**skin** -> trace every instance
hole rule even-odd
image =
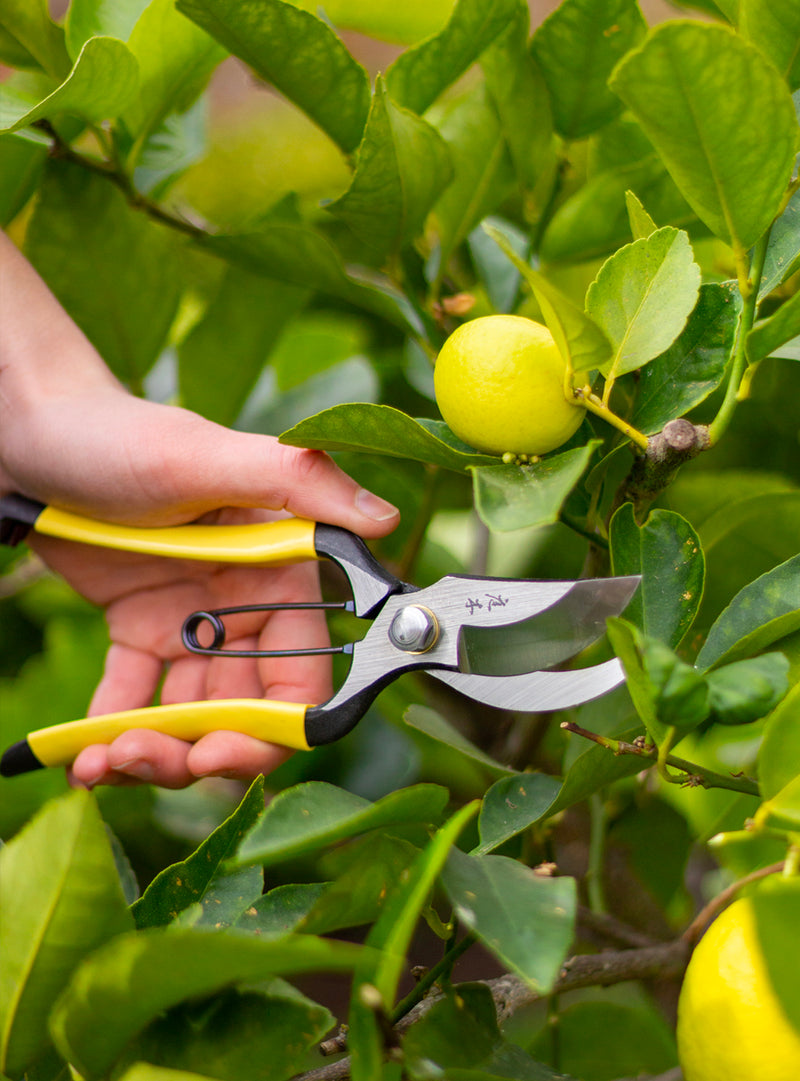
[[[193,521],[228,523],[271,519],[288,513],[342,526],[368,539],[386,535],[398,524],[398,511],[345,474],[324,453],[282,446],[274,438],[229,430],[182,409],[137,399],[122,386],[11,241],[0,235],[0,495],[13,491],[94,518],[135,525],[170,525]],[[148,705],[163,677],[162,703],[233,697],[263,697],[317,704],[331,695],[330,666],[325,658],[213,659],[187,655],[180,642],[181,614],[200,608],[319,599],[317,563],[261,568],[196,563],[112,551],[31,535],[31,548],[78,592],[105,610],[111,642],[103,676],[90,703],[89,716]],[[146,782],[179,789],[206,775],[247,779],[272,770],[288,756],[287,750],[235,733],[214,731],[193,745],[155,732],[131,729],[108,746],[85,747],[67,773],[73,786]],[[233,649],[326,645],[327,633],[322,613],[281,612],[240,617],[226,645]]]

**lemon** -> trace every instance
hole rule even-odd
[[[527,318],[511,315],[491,315],[477,318],[461,325],[445,342],[436,361],[434,376],[436,398],[443,418],[457,436],[475,449],[497,455],[505,453],[536,455],[543,454],[560,446],[577,430],[585,413],[582,405],[568,400],[564,391],[566,363],[547,328]]]
[[[685,1081],[796,1081],[800,1076],[800,1035],[790,1023],[773,988],[758,938],[753,905],[747,897],[735,902],[714,921],[695,950],[687,970],[678,1006],[678,1048]]]

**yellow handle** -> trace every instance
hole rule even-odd
[[[36,758],[45,766],[69,765],[84,747],[94,744],[108,744],[125,731],[136,728],[155,730],[194,743],[207,733],[220,730],[241,732],[261,740],[296,749],[310,750],[305,731],[305,714],[308,706],[304,704],[256,699],[226,699],[158,706],[103,715],[40,729],[27,735],[27,743]]]
[[[96,521],[52,507],[47,505],[35,521],[36,533],[103,547],[162,556],[209,561],[261,564],[279,564],[318,558],[314,544],[315,522],[293,517],[273,522],[236,525],[200,525],[192,524],[169,527],[133,527]]]

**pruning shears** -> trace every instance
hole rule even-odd
[[[181,636],[188,651],[215,656],[266,656],[340,652],[352,655],[349,672],[335,695],[320,706],[261,699],[228,699],[153,706],[87,718],[36,730],[2,754],[0,775],[11,776],[43,767],[69,764],[86,745],[110,742],[129,728],[155,729],[193,743],[213,730],[233,730],[290,748],[307,749],[340,739],[354,727],[383,688],[405,672],[420,669],[477,702],[523,712],[558,711],[598,697],[624,682],[624,671],[616,658],[584,669],[564,671],[557,668],[604,634],[606,618],[622,613],[638,586],[639,576],[565,581],[493,578],[452,574],[423,589],[400,580],[378,562],[361,538],[341,528],[300,518],[239,525],[190,524],[173,527],[131,527],[93,520],[16,495],[0,498],[0,543],[16,545],[30,532],[96,546],[181,559],[274,566],[305,560],[331,560],[345,572],[352,594],[352,601],[249,606],[192,612],[185,619]],[[372,622],[362,640],[342,646],[274,651],[225,649],[225,617],[240,612],[309,607],[340,608]]]

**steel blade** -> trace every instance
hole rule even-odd
[[[489,676],[512,676],[552,668],[574,656],[605,633],[606,619],[620,614],[628,604],[640,582],[638,575],[605,579],[577,581],[552,605],[532,616],[512,623],[485,625],[462,624],[459,637],[459,669],[465,673]]]
[[[476,701],[500,708],[523,712],[546,712],[570,708],[601,696],[623,683],[626,675],[617,657],[601,664],[580,670],[560,672],[537,672],[508,676],[490,676],[429,670],[428,674]]]

